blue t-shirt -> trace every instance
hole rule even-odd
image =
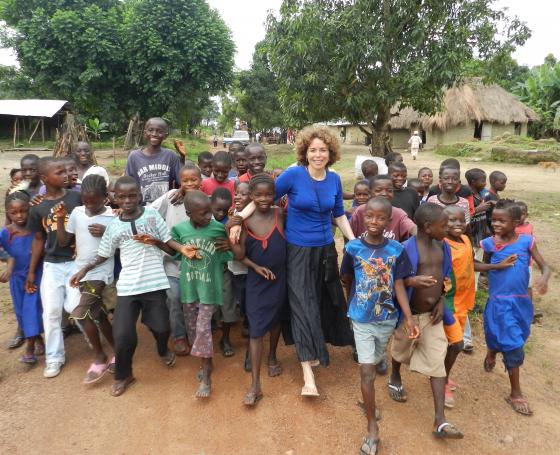
[[[325,179],[321,181],[313,180],[304,166],[294,166],[285,170],[276,180],[276,199],[281,199],[285,194],[289,198],[287,219],[285,229],[286,240],[291,244],[306,247],[312,247],[330,245],[333,241],[333,234],[331,228],[331,219],[344,215],[343,198],[343,191],[340,178],[335,172],[327,171]]]
[[[346,251],[342,263],[341,274],[352,274],[354,278],[349,299],[348,317],[357,322],[366,323],[397,318],[399,309],[395,301],[394,282],[399,279],[403,279],[413,274],[412,266],[406,252],[401,244],[393,240],[385,239],[383,243],[376,245],[369,244],[363,239],[356,239],[346,243]]]

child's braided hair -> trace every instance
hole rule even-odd
[[[96,174],[92,174],[85,177],[82,182],[81,187],[81,193],[92,193],[103,196],[107,195],[107,184],[105,178]]]
[[[272,176],[266,173],[261,173],[254,176],[253,176],[249,182],[249,191],[252,192],[256,189],[257,185],[262,184],[266,184],[271,186],[274,191],[275,185],[275,184],[274,180]]]
[[[518,203],[512,199],[503,199],[499,199],[496,203],[494,210],[503,210],[509,213],[513,220],[518,222],[521,218],[521,209]]]
[[[28,193],[24,191],[15,191],[9,194],[8,194],[5,200],[5,205],[6,209],[9,205],[9,204],[15,201],[20,201],[28,203],[30,202],[30,197]]]

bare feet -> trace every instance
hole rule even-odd
[[[211,388],[211,382],[208,378],[208,382],[204,382],[204,380],[200,382],[199,386],[195,395],[196,398],[207,398],[210,396]]]
[[[135,378],[132,376],[130,376],[123,380],[116,380],[113,384],[111,388],[111,392],[110,392],[113,397],[117,397],[123,394],[127,389],[129,387],[135,382]]]
[[[263,394],[260,388],[254,388],[252,387],[247,393],[244,398],[243,403],[246,406],[251,407],[255,406],[257,402],[261,400],[263,398]]]

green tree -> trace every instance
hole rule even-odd
[[[528,77],[530,70],[529,66],[519,65],[515,59],[513,59],[510,52],[505,51],[499,53],[487,60],[476,59],[467,61],[464,66],[464,76],[468,77],[477,76],[482,77],[484,82],[488,84],[497,84],[511,92],[516,88],[518,84],[524,82]]]
[[[282,112],[278,96],[278,84],[275,76],[271,68],[267,52],[267,45],[266,41],[262,41],[256,44],[250,69],[239,73],[239,87],[242,93],[239,100],[243,109],[247,116],[246,120],[251,130],[261,131],[283,126]]]
[[[554,137],[560,141],[560,63],[552,56],[548,56],[543,65],[533,68],[529,74],[526,81],[518,85],[515,91],[521,100],[533,109],[541,118],[530,126],[530,133],[535,137]]]
[[[527,27],[516,18],[508,18],[503,10],[492,9],[492,0],[351,0],[283,0],[279,18],[269,15],[267,29],[270,62],[278,80],[281,106],[290,121],[302,123],[338,119],[345,119],[358,125],[372,140],[372,153],[382,155],[390,149],[389,123],[393,108],[411,107],[425,113],[433,113],[441,106],[443,87],[451,85],[460,79],[464,62],[474,58],[487,59],[499,52],[523,43],[529,35]]]

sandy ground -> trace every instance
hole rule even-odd
[[[255,409],[245,409],[240,402],[251,379],[242,369],[244,339],[239,336],[239,327],[234,329],[235,356],[227,359],[216,354],[213,395],[207,402],[197,401],[193,396],[197,385],[195,377],[199,364],[195,358],[179,358],[173,370],[165,368],[157,357],[152,336],[139,324],[139,344],[134,363],[137,382],[123,397],[113,398],[109,395],[110,376],[91,388],[80,384],[90,361],[90,351],[80,334],[67,339],[67,364],[58,378],[46,380],[42,376],[42,364],[29,370],[17,361],[22,352],[0,349],[0,452],[7,454],[59,453],[122,454],[219,454],[232,453],[255,454],[356,454],[367,424],[355,404],[360,397],[358,368],[351,359],[349,348],[331,348],[331,366],[315,372],[322,397],[308,400],[298,395],[302,384],[299,366],[292,348],[281,346],[278,356],[285,370],[279,378],[268,378],[264,372],[263,388],[265,396]],[[383,414],[380,424],[382,442],[380,454],[426,454],[469,453],[494,454],[556,454],[560,431],[560,385],[557,375],[560,356],[558,275],[555,271],[548,295],[535,303],[545,314],[542,324],[534,328],[522,374],[522,384],[535,412],[531,419],[515,414],[503,400],[508,393],[507,375],[499,365],[491,375],[483,371],[484,343],[479,324],[475,324],[475,354],[460,356],[452,376],[459,385],[455,408],[447,412],[447,417],[464,431],[466,438],[460,441],[442,442],[431,437],[433,408],[428,379],[405,372],[404,379],[409,395],[409,403],[401,404],[389,400],[384,377],[376,381],[377,400]],[[530,203],[551,204],[560,212],[560,185],[556,174],[528,166],[488,163],[465,163],[464,168],[481,167],[489,171],[498,168],[506,172],[509,178],[507,194],[523,198]],[[559,270],[560,258],[558,215],[548,212],[540,219],[533,219],[541,250],[555,270]],[[4,347],[16,330],[7,285],[0,287],[0,345]],[[423,164],[436,169],[441,158],[424,152],[416,163],[406,157],[411,176]],[[17,162],[23,153],[5,153],[0,156],[4,176]],[[346,147],[345,154],[356,153],[358,148]],[[345,178],[352,171],[339,168]]]

